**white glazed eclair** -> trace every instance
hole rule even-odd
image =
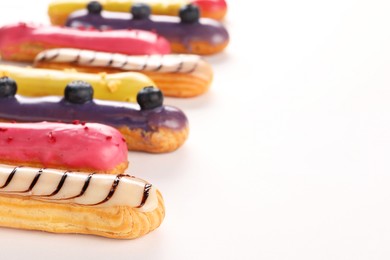
[[[44,51],[38,54],[35,59],[35,67],[43,68],[58,69],[74,68],[83,72],[104,72],[111,73],[127,71],[141,72],[150,77],[163,92],[165,96],[180,97],[192,97],[202,94],[208,90],[213,78],[213,72],[211,66],[204,60],[200,56],[187,54],[146,55],[138,56],[132,56],[114,53],[100,52],[87,50],[71,49],[61,48],[63,49],[52,49]]]
[[[120,175],[71,172],[51,169],[44,169],[18,166],[0,165],[0,226],[37,230],[59,233],[73,233],[90,234],[114,238],[129,239],[141,236],[157,228],[161,223],[164,217],[164,207],[161,195],[153,186],[145,181],[126,174],[118,174]]]

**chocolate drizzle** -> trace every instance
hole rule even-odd
[[[63,186],[68,175],[68,171],[66,171],[62,176],[60,182],[59,182],[55,191],[49,195],[43,195],[43,197],[50,197],[56,195],[60,191]]]
[[[47,52],[42,52],[44,53],[39,54],[36,59],[36,61],[40,62],[41,61],[45,61],[46,59]]]
[[[147,69],[146,68],[148,67],[148,61],[150,57],[149,55],[147,56],[146,57],[144,61],[144,63],[140,70],[142,71]]]
[[[164,56],[161,55],[160,58],[160,62],[158,66],[157,65],[156,69],[152,70],[156,72],[160,70],[161,70],[161,69],[163,66],[163,62]]]
[[[79,62],[81,53],[81,51],[80,49],[73,63],[77,64]]]
[[[94,60],[96,59],[96,52],[93,52],[93,57],[87,62],[91,63],[95,61]]]
[[[115,66],[115,61],[119,60],[114,56],[117,54],[111,53],[106,63],[106,67],[113,67],[118,68],[124,70],[145,71],[149,71],[158,72],[167,67],[163,60],[168,56],[162,55],[159,63],[154,69],[154,66],[150,66],[149,61],[151,56],[147,54],[144,58],[142,65],[140,63],[138,69],[129,69],[125,67],[129,64],[132,64],[132,56],[125,56],[126,60],[119,66]],[[84,66],[96,66],[93,64],[96,59],[98,52],[94,51],[83,50],[83,51],[74,52],[74,54],[69,54],[75,57],[70,63],[79,65]],[[176,63],[176,67],[172,68],[172,71],[168,72],[188,74],[193,73],[197,69],[199,62],[198,60],[193,62],[188,60],[187,64],[188,63],[192,64],[192,68],[186,71],[183,71],[183,68],[186,62],[181,53],[175,56],[178,61]],[[61,49],[55,49],[42,52],[37,61],[44,61],[63,62],[60,60],[55,60],[61,57]],[[92,53],[92,58],[86,63],[80,62]],[[55,55],[48,57],[47,53],[52,51],[56,51]],[[134,59],[134,64],[139,64]]]
[[[92,177],[95,173],[91,173],[93,174],[89,174],[85,181],[80,193],[78,195],[71,197],[59,199],[57,200],[67,200],[74,199],[80,197],[85,193],[89,186],[90,182],[90,181]]]
[[[2,189],[8,186],[12,180],[17,171],[17,170],[19,167],[20,166],[16,167],[15,167],[10,174],[7,179],[4,185],[0,187],[0,189]]]
[[[145,184],[144,189],[143,195],[140,205],[136,208],[141,208],[145,204],[148,197],[149,197],[150,191],[152,187],[152,185],[150,184]]]
[[[196,69],[198,65],[198,63],[194,64],[194,65],[192,69],[191,69],[187,72],[185,73],[189,73],[189,74],[194,72]]]
[[[184,64],[184,59],[183,61],[182,55],[179,55],[179,57],[180,61],[176,71],[178,74],[180,72]]]
[[[136,177],[126,174],[118,174],[115,178],[107,195],[103,200],[97,203],[91,204],[84,204],[74,203],[74,204],[86,206],[95,206],[103,204],[110,200],[114,195],[119,185],[122,178],[125,177],[132,178]],[[82,188],[79,194],[75,196],[65,198],[53,199],[54,201],[69,200],[77,198],[83,196],[88,189],[90,185],[92,178],[96,173],[91,173],[86,177]],[[32,195],[33,197],[42,198],[46,198],[54,196],[60,192],[63,187],[68,176],[69,171],[65,171],[62,175],[60,180],[55,190],[51,194],[47,195]],[[41,168],[36,174],[32,181],[27,190],[21,191],[2,191],[2,193],[26,193],[32,191],[38,182],[40,178],[44,172],[45,168]],[[146,202],[149,196],[150,191],[152,187],[152,184],[145,183],[143,194],[140,205],[135,208],[141,208]],[[4,185],[0,189],[7,187],[12,181],[19,167],[19,166],[14,168],[8,176],[6,181]]]
[[[128,58],[127,56],[125,61],[120,67],[122,70],[128,63]]]
[[[90,181],[92,177],[95,173],[91,173],[93,174],[88,175],[87,179],[86,179],[81,191],[80,194],[74,197],[71,198],[74,198],[81,197],[86,191],[88,189],[90,182]]]
[[[55,59],[59,56],[59,52],[58,52],[54,54],[50,59]]]
[[[38,181],[41,176],[42,173],[44,169],[43,168],[39,170],[33,180],[29,187],[26,191],[23,192],[25,193],[30,192],[34,187]]]
[[[102,204],[106,202],[111,199],[111,198],[114,194],[119,184],[121,178],[126,176],[128,175],[120,174],[122,175],[117,175],[108,194],[105,199],[98,203],[89,205],[90,206],[94,206]]]

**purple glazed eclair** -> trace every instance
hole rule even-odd
[[[95,28],[103,30],[118,29],[138,29],[152,31],[166,38],[171,44],[172,51],[176,53],[188,53],[202,55],[214,54],[221,51],[228,45],[229,39],[229,35],[226,29],[220,22],[206,18],[200,18],[199,7],[190,4],[182,7],[179,12],[179,17],[150,15],[151,11],[149,6],[145,4],[136,4],[131,7],[131,14],[115,12],[102,11],[102,7],[100,3],[96,1],[92,1],[87,5],[87,9],[77,11],[71,14],[66,22],[66,26],[80,28]]]
[[[44,121],[72,123],[77,122],[91,122],[109,125],[118,129],[125,138],[129,150],[142,151],[154,153],[160,153],[173,151],[180,147],[188,137],[188,122],[186,117],[182,111],[176,108],[163,105],[163,96],[160,90],[152,87],[146,87],[138,93],[137,98],[138,105],[124,102],[105,101],[93,99],[93,90],[90,84],[85,82],[77,81],[70,83],[65,87],[65,97],[58,97],[54,96],[39,98],[33,98],[16,95],[17,86],[15,81],[7,77],[0,78],[0,120],[22,122],[37,122]]]

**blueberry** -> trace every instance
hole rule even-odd
[[[140,106],[142,110],[151,109],[153,109],[159,107],[163,105],[163,100],[164,98],[162,92],[158,89],[154,87],[150,86],[144,88],[138,92],[137,97],[137,101]]]
[[[198,7],[194,5],[190,4],[189,4],[180,8],[179,12],[179,16],[181,20],[182,23],[194,23],[199,21],[200,15],[200,11]]]
[[[3,77],[1,78],[0,79],[0,98],[3,98],[12,97],[16,94],[17,90],[17,86],[16,82],[12,79],[8,77]]]
[[[132,5],[131,10],[131,14],[132,14],[134,19],[145,19],[149,17],[151,13],[151,9],[149,5],[141,3],[137,3],[137,4]]]
[[[101,4],[97,1],[92,1],[88,3],[87,8],[89,14],[100,14],[103,8]]]
[[[92,86],[88,83],[83,81],[73,81],[66,86],[65,91],[65,100],[71,103],[79,104],[83,104],[85,103],[93,100],[93,90]]]

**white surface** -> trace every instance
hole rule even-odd
[[[131,172],[156,184],[164,194],[167,210],[166,220],[158,230],[143,238],[131,241],[119,241],[82,235],[60,235],[4,229],[0,231],[1,259],[27,259],[160,259],[390,259],[390,223],[390,167],[389,163],[390,147],[390,2],[357,0],[297,1],[278,0],[274,1],[251,1],[255,6],[239,1],[231,1],[227,22],[233,39],[226,52],[209,59],[215,66],[215,81],[208,95],[189,100],[168,99],[166,103],[179,106],[187,113],[191,124],[191,136],[183,148],[173,154],[159,155],[131,153]],[[26,1],[2,2],[1,23],[23,20],[46,21],[46,1]]]

